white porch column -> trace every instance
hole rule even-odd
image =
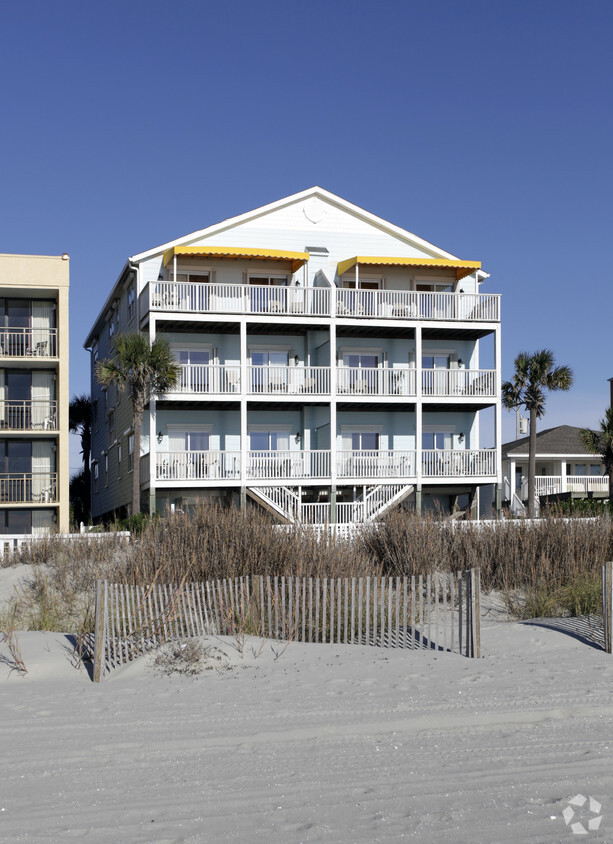
[[[157,415],[156,401],[152,398],[149,403],[149,481],[150,485],[149,496],[149,512],[152,516],[156,511],[156,477],[157,473],[156,469],[157,425],[156,419]],[[149,339],[151,344],[156,340],[156,320],[152,313],[150,316]],[[140,460],[140,455],[135,454],[134,459]]]
[[[497,486],[496,505],[497,515],[501,516],[502,505],[501,501],[502,497],[502,463],[501,456],[502,434],[502,402],[501,398],[502,386],[501,369],[502,365],[501,346],[501,328],[499,323],[495,329],[495,352],[494,359],[496,383],[495,426],[496,469]]]
[[[509,482],[510,498],[512,498],[513,494],[516,490],[515,486],[516,480],[516,461],[511,458],[509,464]]]
[[[335,318],[332,316],[330,324],[329,346],[330,348],[330,389],[331,393],[330,400],[330,483],[331,487],[330,502],[330,523],[336,523],[337,519],[336,510],[337,453],[337,356],[336,325]]]
[[[567,461],[562,459],[560,463],[561,481],[561,493],[567,493]]]
[[[415,424],[416,480],[416,511],[421,514],[422,470],[422,385],[423,381],[422,366],[422,328],[420,323],[415,327],[415,362],[416,384]]]
[[[240,321],[240,454],[240,487],[241,509],[244,512],[246,508],[246,489],[247,467],[248,438],[247,415],[247,324],[244,318]]]

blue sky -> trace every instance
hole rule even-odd
[[[89,391],[89,363],[83,340],[127,256],[316,184],[320,185],[465,259],[480,259],[491,276],[486,289],[503,295],[503,378],[510,377],[516,352],[547,347],[576,372],[573,392],[550,397],[542,427],[560,424],[595,424],[608,401],[608,377],[613,376],[609,319],[613,98],[609,53],[613,29],[613,3],[594,0],[419,2],[224,2],[27,2],[3,4],[0,46],[2,92],[0,252],[71,255],[71,392]],[[514,438],[514,419],[504,413],[504,439]],[[70,466],[79,466],[78,445],[74,445]]]

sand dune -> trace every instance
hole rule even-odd
[[[612,658],[566,634],[533,625],[485,622],[482,633],[485,655],[482,659],[351,646],[293,644],[276,660],[270,642],[255,659],[260,640],[249,640],[241,657],[228,639],[208,643],[219,649],[212,668],[192,677],[155,673],[150,655],[118,671],[99,685],[92,684],[85,668],[75,668],[69,640],[60,634],[22,633],[18,638],[29,675],[22,677],[0,665],[2,756],[0,841],[191,842],[396,842],[558,842],[575,839],[561,815],[569,799],[580,792],[602,802],[602,824],[589,841],[613,841]]]

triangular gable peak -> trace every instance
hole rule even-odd
[[[341,256],[339,260],[355,254],[363,254],[366,237],[370,254],[415,257],[454,259],[453,255],[415,235],[378,217],[319,187],[314,187],[265,206],[221,222],[134,256],[130,260],[138,264],[176,247],[210,244],[217,246],[234,246],[292,250],[323,246]]]

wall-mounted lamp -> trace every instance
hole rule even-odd
[[[460,357],[458,360],[458,366],[463,366],[464,364],[463,360]]]
[[[297,432],[295,436],[295,443],[299,445],[300,444],[302,439],[301,434],[300,432]]]
[[[296,354],[294,357],[294,362],[295,366],[298,366],[299,362],[299,356]]]
[[[464,441],[464,433],[462,432],[461,431],[458,437],[458,441],[461,445]]]
[[[157,435],[157,441],[160,445],[162,442],[163,438],[163,434],[160,430]]]
[[[158,281],[162,281],[164,277],[163,278],[163,273],[160,272],[158,275]]]

